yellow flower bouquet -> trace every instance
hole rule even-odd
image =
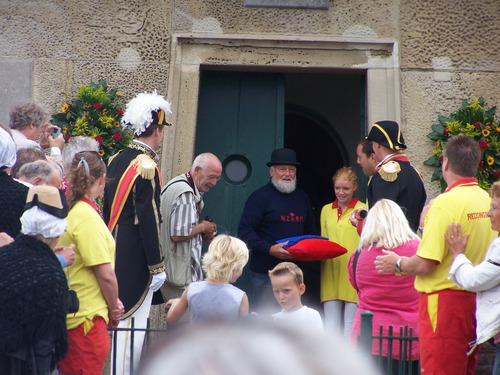
[[[70,102],[63,105],[60,112],[51,116],[51,123],[60,127],[67,142],[71,137],[80,135],[91,137],[97,141],[100,147],[100,152],[105,160],[112,156],[122,149],[126,148],[133,138],[133,134],[131,130],[122,128],[120,121],[124,113],[120,105],[116,103],[123,96],[115,89],[108,90],[106,80],[100,79],[97,84],[92,82],[87,86],[81,86],[75,95],[75,99]]]
[[[427,135],[428,138],[435,142],[436,147],[433,151],[433,155],[423,163],[426,165],[435,167],[431,180],[440,182],[442,191],[446,188],[446,184],[443,178],[441,167],[442,163],[442,153],[448,139],[457,135],[470,137],[476,141],[482,152],[482,157],[478,167],[478,173],[476,177],[480,187],[486,190],[490,187],[492,183],[499,180],[500,176],[500,128],[495,118],[496,107],[485,109],[484,99],[481,97],[469,102],[463,99],[461,108],[456,112],[452,113],[449,117],[442,116],[438,116],[438,123],[432,125],[432,132]]]

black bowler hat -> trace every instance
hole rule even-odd
[[[377,142],[383,146],[395,151],[407,149],[400,127],[398,123],[394,121],[384,120],[386,121],[379,121],[372,125],[372,127],[367,137],[366,138],[367,140]]]
[[[276,149],[272,152],[271,156],[271,160],[267,164],[268,167],[275,165],[291,165],[298,166],[301,164],[297,160],[295,151],[291,149],[285,148]]]

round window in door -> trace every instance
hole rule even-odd
[[[225,158],[222,163],[223,169],[223,176],[225,180],[235,185],[244,183],[250,178],[252,170],[251,165],[249,161],[245,156],[238,154],[232,154]]]

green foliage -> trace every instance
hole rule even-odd
[[[63,105],[60,113],[53,114],[51,117],[51,123],[61,128],[67,142],[71,137],[80,135],[93,138],[99,143],[101,156],[106,160],[122,149],[126,148],[133,138],[133,132],[129,129],[125,129],[121,126],[120,122],[124,112],[119,103],[122,95],[115,89],[108,90],[106,80],[100,79],[97,84],[92,82],[87,86],[81,86],[75,95],[75,99],[70,102]]]
[[[442,191],[447,187],[443,179],[441,167],[443,150],[449,138],[457,135],[470,137],[477,142],[482,151],[482,157],[479,165],[477,177],[479,186],[488,190],[492,183],[496,181],[500,178],[500,128],[496,122],[496,107],[492,107],[488,109],[484,109],[484,99],[481,97],[470,102],[463,100],[460,108],[457,112],[451,113],[449,117],[442,116],[438,116],[438,123],[432,125],[432,132],[426,136],[435,143],[436,147],[433,151],[433,155],[426,160],[423,164],[435,167],[430,181],[439,181]]]

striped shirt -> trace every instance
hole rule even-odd
[[[188,236],[191,232],[193,227],[198,224],[199,216],[199,211],[198,206],[195,200],[195,196],[191,192],[186,192],[175,199],[172,206],[169,225],[169,231],[171,236]],[[202,235],[200,233],[191,239],[191,259],[192,281],[198,281],[203,280],[203,275],[201,265]]]

